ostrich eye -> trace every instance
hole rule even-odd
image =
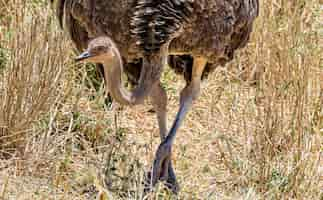
[[[102,52],[106,51],[106,48],[104,46],[100,46],[99,47],[98,46],[96,50],[98,50],[96,51]]]
[[[107,48],[103,46],[99,46],[92,49],[92,54],[99,54],[107,51]]]

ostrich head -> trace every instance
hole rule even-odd
[[[115,48],[110,38],[106,37],[97,37],[89,42],[87,50],[85,51],[77,57],[75,59],[76,62],[88,62],[101,63],[105,60],[107,60],[111,59],[115,57]]]
[[[109,37],[105,36],[101,36],[94,39],[89,42],[87,50],[85,51],[74,60],[77,62],[86,62],[98,63],[103,64],[104,68],[104,74],[107,86],[107,89],[111,95],[115,100],[121,104],[126,105],[131,105],[142,104],[145,98],[150,94],[153,87],[155,83],[159,83],[160,75],[162,71],[163,62],[165,58],[164,54],[160,54],[156,53],[151,55],[146,55],[141,69],[139,82],[137,86],[130,91],[127,90],[122,82],[123,65],[123,61],[120,53],[116,45]]]

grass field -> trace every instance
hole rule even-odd
[[[109,109],[105,104],[103,84],[95,76],[94,68],[90,65],[76,65],[72,59],[75,54],[67,34],[61,31],[50,5],[43,0],[0,0],[0,199],[28,200],[59,199],[232,199],[250,200],[263,199],[296,199],[323,200],[323,25],[323,2],[319,0],[286,0],[260,1],[261,7],[250,43],[236,54],[234,61],[224,67],[220,67],[204,81],[201,95],[186,119],[177,136],[173,153],[174,165],[181,189],[178,196],[172,195],[159,185],[153,193],[144,196],[142,182],[143,176],[150,168],[159,140],[158,128],[154,113],[148,112],[152,107],[148,100],[145,105],[133,107],[121,107],[115,104]],[[163,76],[163,82],[169,97],[168,122],[172,122],[178,107],[179,90],[184,86],[184,81],[167,68]]]

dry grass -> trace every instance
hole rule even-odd
[[[322,35],[323,7],[319,0],[307,1],[302,0],[288,1],[261,1],[261,15],[257,20],[252,39],[247,48],[239,52],[234,62],[224,68],[219,68],[206,82],[201,96],[188,116],[177,137],[174,152],[174,162],[181,189],[178,197],[172,196],[160,187],[148,197],[143,196],[141,183],[144,172],[150,167],[159,139],[154,115],[147,112],[151,106],[143,106],[108,109],[104,104],[103,88],[97,91],[91,81],[87,67],[70,62],[72,54],[71,45],[65,34],[61,33],[49,5],[41,1],[30,1],[15,0],[7,2],[0,0],[0,156],[0,199],[93,199],[100,194],[107,199],[287,199],[323,199],[323,163],[322,159],[323,139],[323,94]],[[168,70],[164,75],[163,81],[169,95],[169,124],[174,117],[178,104],[178,93],[184,82]]]

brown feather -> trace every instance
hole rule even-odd
[[[210,71],[219,65],[223,65],[233,59],[234,52],[238,49],[244,47],[248,41],[252,30],[253,23],[259,12],[259,4],[258,0],[195,0],[192,5],[193,12],[174,40],[170,43],[169,50],[170,55],[175,54],[171,59],[184,60],[190,58],[177,56],[180,54],[195,56],[203,56],[207,58],[209,63],[205,70]],[[131,28],[130,24],[137,4],[139,0],[122,0],[118,1],[96,0],[58,0],[57,7],[57,14],[61,24],[65,24],[65,28],[69,33],[76,46],[80,51],[86,48],[88,41],[95,37],[102,35],[107,35],[116,43],[124,60],[126,66],[125,71],[129,76],[136,77],[140,72],[136,71],[141,69],[138,65],[138,59],[143,58],[143,53],[136,43],[136,39],[132,37]],[[180,61],[170,63],[172,69],[181,68]],[[129,70],[132,65],[135,69]],[[187,69],[185,73],[190,73]],[[181,69],[176,70],[181,72]]]

